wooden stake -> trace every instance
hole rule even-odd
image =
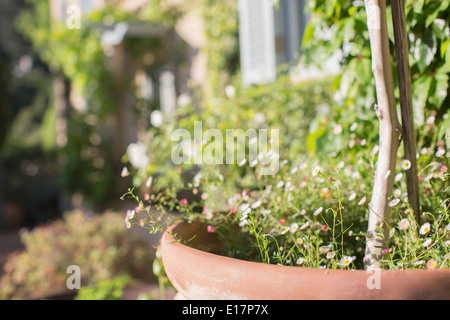
[[[404,145],[404,149],[405,159],[410,160],[411,166],[406,172],[407,188],[408,198],[413,210],[418,227],[420,224],[420,212],[419,191],[418,174],[416,154],[416,140],[414,126],[414,120],[412,102],[412,94],[408,43],[404,3],[404,0],[392,0],[391,4],[395,44],[395,52],[397,64],[398,83],[399,87],[402,124],[402,137]]]
[[[373,185],[372,198],[369,204],[369,215],[364,262],[366,269],[379,268],[379,261],[382,256],[382,248],[386,246],[385,239],[387,240],[389,235],[388,225],[390,217],[390,208],[388,204],[388,198],[392,195],[399,139],[401,128],[397,117],[395,96],[387,27],[386,6],[386,0],[365,0],[372,56],[372,69],[375,79],[378,105],[374,108],[379,119],[379,138],[380,142],[376,172]]]

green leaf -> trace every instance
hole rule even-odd
[[[441,107],[444,101],[447,96],[447,91],[449,84],[449,78],[448,74],[444,73],[437,73],[433,78],[431,88],[435,90],[430,90],[430,99],[435,105],[438,109]]]
[[[422,37],[417,39],[415,43],[414,56],[415,60],[420,72],[424,72],[433,60],[437,51],[437,40],[435,35],[431,31],[427,31]]]
[[[428,75],[423,75],[413,82],[412,86],[413,94],[413,99],[412,103],[413,103],[415,123],[418,125],[422,125],[424,121],[424,113],[425,107],[427,103],[429,93],[431,85],[433,79]]]
[[[449,38],[448,40],[444,41],[441,45],[440,49],[441,55],[441,59],[444,59],[446,55],[447,49],[449,48],[450,40]]]

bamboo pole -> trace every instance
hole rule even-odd
[[[404,0],[393,0],[391,4],[395,42],[395,52],[397,64],[398,83],[399,87],[402,124],[402,136],[404,148],[405,159],[410,160],[411,166],[406,172],[407,187],[408,199],[414,213],[418,227],[420,224],[420,210],[419,191],[418,174],[416,154],[416,140],[414,126],[414,119],[412,103],[412,94],[408,44],[404,3]]]
[[[365,4],[372,56],[372,71],[374,75],[376,84],[377,102],[375,110],[379,120],[379,152],[371,200],[369,204],[369,215],[364,262],[366,269],[379,268],[379,260],[382,254],[381,249],[387,245],[384,239],[388,239],[388,231],[387,223],[390,217],[390,208],[388,204],[388,197],[392,195],[399,138],[401,129],[397,116],[391,60],[387,27],[386,6],[386,0],[365,0]]]

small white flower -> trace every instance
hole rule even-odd
[[[411,264],[414,266],[418,266],[423,264],[426,262],[423,260],[417,260],[419,261],[415,261]]]
[[[185,107],[189,105],[192,102],[190,97],[188,94],[184,93],[183,93],[178,96],[177,103],[179,107]]]
[[[129,175],[129,173],[127,167],[125,167],[122,169],[121,176],[121,177],[125,177]]]
[[[246,219],[241,219],[240,223],[239,224],[240,228],[241,227],[245,225],[248,225],[248,220]]]
[[[285,230],[284,228],[280,234],[283,235],[290,231],[290,227],[286,227]]]
[[[398,189],[394,190],[394,194],[393,192],[394,197],[399,198],[401,197],[401,193],[402,194],[400,189]]]
[[[297,231],[299,227],[297,223],[293,223],[289,228],[291,229],[289,230],[292,234],[296,232]]]
[[[384,179],[388,179],[389,175],[390,177],[391,172],[392,171],[388,170],[387,171],[385,174]]]
[[[339,264],[344,267],[350,265],[350,263],[352,263],[354,259],[354,258],[349,256],[345,256],[340,260]]]
[[[333,132],[334,134],[339,135],[341,132],[342,134],[342,126],[339,124],[333,124]]]
[[[435,116],[431,116],[426,119],[426,123],[430,125],[433,125],[435,121]]]
[[[353,148],[355,146],[356,142],[354,139],[351,139],[349,142],[348,146],[350,147],[348,148]]]
[[[291,169],[290,173],[293,174],[297,172],[298,168],[296,167],[295,167]]]
[[[325,253],[329,252],[329,251],[332,247],[332,245],[328,245],[326,246],[322,246],[318,248],[319,253]]]
[[[307,228],[310,224],[309,220],[308,222],[304,223],[303,225],[299,227],[299,230],[303,230]]]
[[[249,213],[251,212],[251,208],[248,208],[242,212],[242,217],[246,219],[247,218]]]
[[[354,192],[349,196],[348,200],[351,201],[352,201],[356,198],[357,194]]]
[[[321,168],[320,166],[316,166],[312,172],[312,176],[317,176],[321,169]]]
[[[411,164],[410,160],[405,159],[405,160],[402,161],[401,165],[402,169],[407,170],[409,170],[411,168]]]
[[[393,207],[397,205],[400,201],[400,199],[396,198],[392,200],[388,203],[389,207]]]
[[[410,223],[408,219],[406,218],[405,218],[401,220],[398,225],[399,230],[406,230],[410,227]]]
[[[358,203],[358,205],[363,205],[366,201],[366,197],[364,196]]]
[[[303,239],[302,238],[298,238],[297,240],[297,244],[299,245],[303,244]]]
[[[439,148],[435,154],[436,157],[442,157],[445,153],[445,149],[441,148]]]
[[[255,114],[253,119],[256,124],[260,125],[265,124],[263,123],[267,120],[266,119],[265,115],[259,112],[255,113]]]
[[[350,126],[350,130],[351,132],[355,131],[358,126],[358,124],[359,123],[355,122]]]
[[[421,227],[419,233],[422,235],[424,235],[428,233],[431,229],[430,223],[426,222],[428,223],[424,223]]]
[[[433,241],[434,240],[430,238],[428,239],[427,240],[423,242],[422,246],[424,247],[428,247]]]
[[[446,227],[446,231],[450,231],[450,222]]]
[[[258,200],[252,204],[251,207],[253,209],[255,209],[261,206],[261,204],[262,204],[260,200]]]
[[[241,160],[238,164],[239,168],[240,167],[244,166],[247,160],[245,158]]]
[[[362,178],[360,173],[357,171],[353,173],[352,176],[353,179],[358,180]]]
[[[239,206],[239,210],[242,212],[246,211],[250,206],[248,203],[244,203]]]
[[[280,188],[284,186],[284,181],[280,181],[276,186],[278,188]]]
[[[299,258],[296,262],[297,265],[299,265],[303,264],[304,260],[303,258]]]
[[[326,257],[327,259],[331,259],[334,258],[335,254],[335,252],[327,252]]]
[[[316,216],[322,212],[323,211],[323,207],[320,207],[314,211],[313,214],[315,216]]]
[[[146,168],[149,163],[149,159],[147,155],[147,151],[148,149],[146,145],[140,142],[136,143],[133,143],[128,146],[127,151],[130,163],[136,168],[141,169]]]
[[[150,121],[153,127],[158,128],[162,125],[164,120],[164,116],[163,112],[159,110],[156,110],[152,112],[150,116]]]
[[[231,99],[235,97],[235,93],[236,93],[235,87],[231,85],[227,85],[225,88],[225,91],[227,98]]]
[[[402,201],[406,203],[406,202],[410,201],[408,199],[408,195],[405,191],[405,193],[402,193],[401,197],[400,197]]]
[[[394,180],[395,182],[399,182],[402,178],[403,177],[403,173],[399,173],[395,176]]]
[[[450,247],[450,240],[446,240],[444,243],[444,246],[448,247],[449,245]]]

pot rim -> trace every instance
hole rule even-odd
[[[314,268],[308,267],[292,266],[288,266],[273,264],[265,264],[261,262],[251,261],[235,258],[204,251],[181,243],[177,241],[173,235],[171,234],[172,230],[184,224],[192,224],[188,222],[176,222],[170,226],[163,234],[161,241],[161,243],[173,245],[180,247],[184,250],[192,251],[194,253],[198,255],[202,255],[206,257],[212,257],[223,260],[228,261],[240,261],[240,262],[257,266],[269,266],[277,268],[288,268],[308,270],[319,270],[323,273],[324,271],[335,272],[362,272],[367,274],[367,270],[358,269],[354,270],[342,269]],[[445,272],[450,274],[450,269],[435,269],[431,270],[417,269],[407,269],[401,270],[381,269],[380,272],[385,273],[389,272],[393,273],[402,272],[408,272],[412,273],[421,272]]]
[[[190,224],[185,222],[179,222],[170,226],[161,238],[161,252],[166,273],[174,287],[185,297],[191,299],[228,299],[237,300],[248,299],[253,300],[296,299],[398,299],[450,299],[450,269],[422,270],[415,269],[403,270],[359,270],[325,269],[267,264],[228,257],[193,248],[176,241],[171,233],[175,228]],[[380,286],[376,287],[378,279]],[[376,286],[371,288],[370,283]]]

